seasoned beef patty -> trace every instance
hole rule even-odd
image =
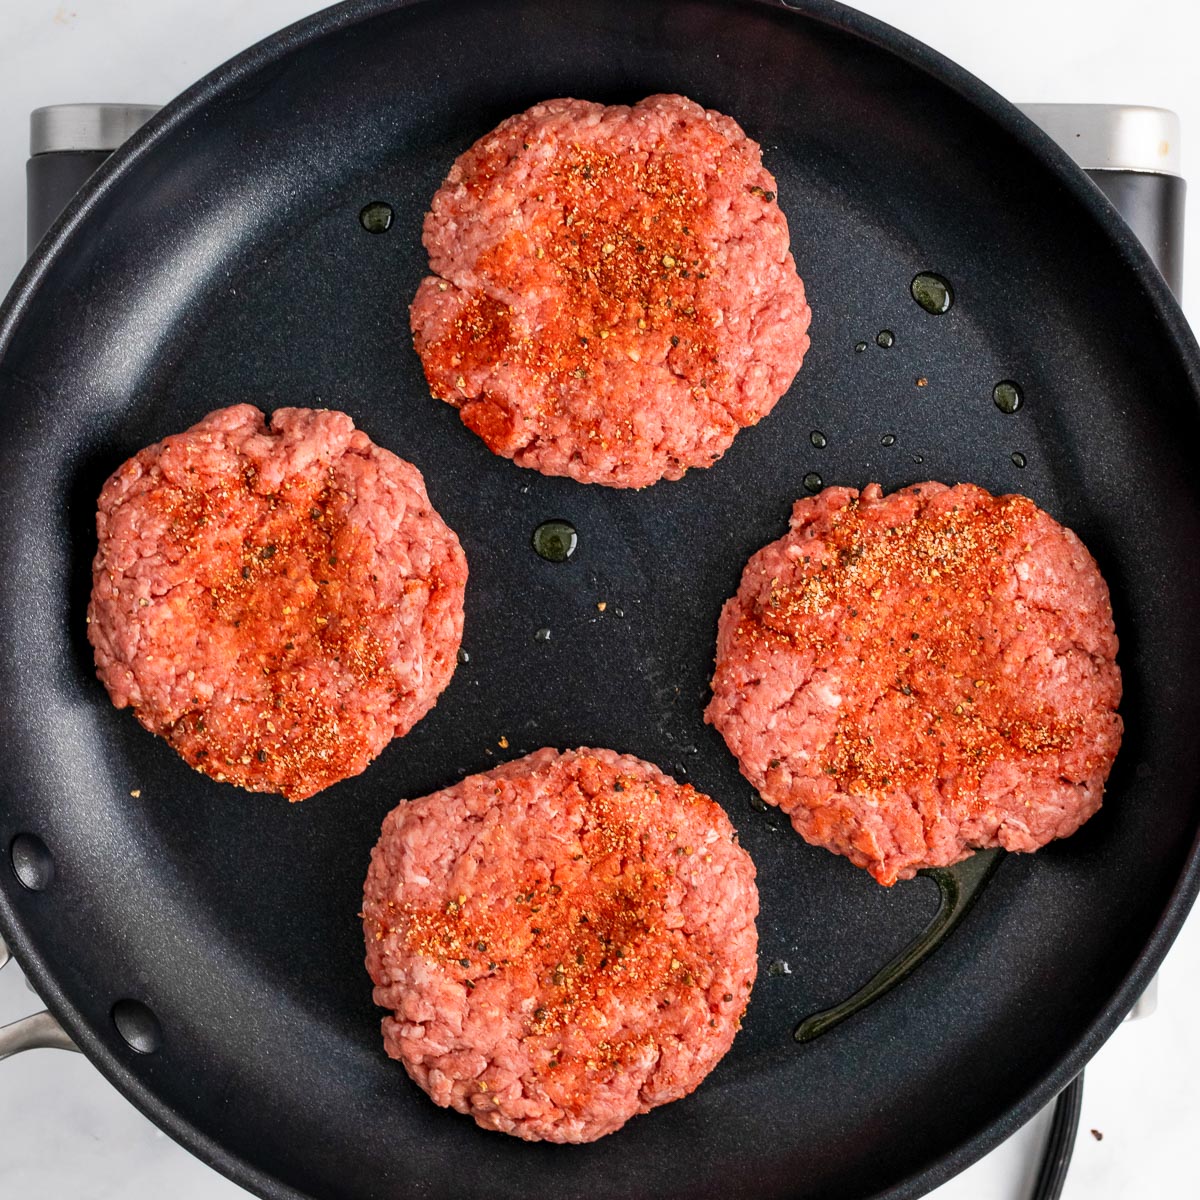
[[[1107,586],[1081,540],[1021,495],[994,497],[977,486],[925,483],[885,496],[874,483],[861,492],[836,487],[795,503],[789,534],[755,553],[720,617],[713,697],[706,713],[765,800],[782,808],[805,840],[845,855],[886,885],[911,876],[921,867],[951,864],[986,846],[1029,852],[1073,832],[1097,810],[1122,734],[1117,646]]]
[[[508,119],[459,157],[434,199],[423,232],[433,275],[423,280],[411,309],[413,335],[433,395],[449,402],[493,451],[541,472],[620,487],[640,487],[711,464],[727,450],[738,430],[763,418],[792,382],[807,348],[810,313],[789,247],[788,227],[759,148],[733,120],[680,96],[659,95],[629,107],[558,98]]]
[[[364,929],[375,1002],[392,1013],[382,1021],[385,1049],[437,1103],[471,1115],[479,1125],[530,1139],[585,1143],[617,1130],[629,1117],[690,1093],[730,1048],[755,976],[757,895],[753,865],[718,804],[638,759],[607,750],[541,751],[394,809],[384,823],[365,884]]]
[[[100,495],[88,631],[100,677],[117,707],[131,706],[143,726],[167,739],[190,765],[216,779],[298,800],[364,769],[393,737],[405,734],[433,705],[453,673],[462,631],[466,562],[458,540],[432,508],[418,469],[371,442],[343,412],[276,409],[268,429],[258,408],[239,405],[214,412],[192,428],[143,450],[111,475]]]

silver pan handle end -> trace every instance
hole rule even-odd
[[[50,1012],[43,1010],[0,1027],[0,1060],[29,1049],[48,1048],[77,1051],[78,1047]],[[11,955],[6,945],[0,939],[0,970],[10,961]]]

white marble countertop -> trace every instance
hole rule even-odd
[[[24,256],[24,162],[27,155],[29,110],[40,105],[84,100],[157,102],[169,99],[208,70],[260,38],[322,6],[305,0],[6,0],[0,6],[0,289],[16,275]],[[863,0],[858,6],[948,54],[1013,100],[1136,103],[1171,107],[1182,117],[1185,175],[1200,158],[1200,90],[1195,83],[1195,50],[1200,41],[1200,5],[1191,0],[1009,0],[1003,5],[954,0]],[[1081,1126],[1065,1200],[1174,1200],[1199,1194],[1192,1154],[1200,1107],[1195,1071],[1200,1064],[1200,1024],[1193,1017],[1200,995],[1200,917],[1191,917],[1161,971],[1157,1014],[1120,1028],[1088,1068]],[[0,1064],[0,1197],[24,1200],[230,1200],[245,1193],[194,1159],[139,1115],[80,1055],[38,1050]],[[1025,1200],[1044,1134],[1048,1115],[1044,1113],[1005,1145],[933,1194],[937,1200]],[[37,1005],[14,965],[0,974],[0,1024],[25,1014]],[[1184,275],[1200,298],[1200,185],[1196,181],[1188,204],[1191,235]],[[1185,306],[1194,327],[1200,327],[1199,302]]]

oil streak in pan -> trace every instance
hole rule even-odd
[[[795,1041],[803,1043],[811,1041],[857,1013],[907,978],[922,962],[938,948],[966,914],[1002,860],[1004,852],[998,849],[977,852],[969,858],[950,867],[927,869],[918,873],[935,880],[941,894],[938,911],[924,931],[851,996],[834,1006],[810,1015],[801,1021],[794,1031]]]

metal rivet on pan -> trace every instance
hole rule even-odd
[[[26,889],[36,892],[44,891],[53,881],[55,873],[54,862],[49,850],[40,838],[30,833],[19,833],[11,841],[9,851],[13,870],[18,880]]]
[[[384,202],[376,201],[368,204],[361,209],[359,216],[360,222],[365,230],[373,234],[380,234],[386,232],[391,226],[394,214],[392,208]]]
[[[135,999],[125,998],[115,1003],[111,1011],[112,1020],[119,1034],[132,1049],[144,1054],[154,1053],[160,1048],[162,1040],[162,1029],[156,1016],[146,1005]]]

